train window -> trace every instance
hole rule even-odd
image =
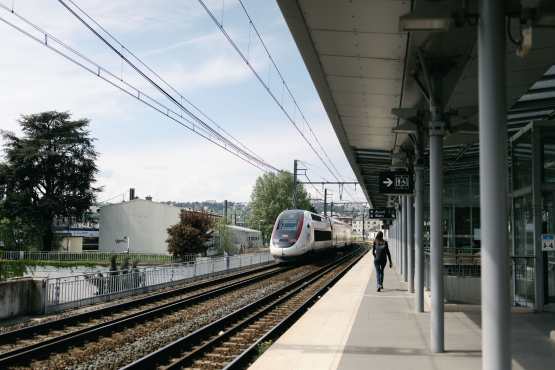
[[[298,220],[280,220],[279,224],[278,225],[278,230],[282,229],[287,230],[297,230]]]
[[[323,220],[322,219],[321,217],[313,214],[311,216],[312,220],[319,221]]]

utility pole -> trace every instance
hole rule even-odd
[[[327,216],[327,189],[324,189],[324,216]]]
[[[294,182],[293,205],[293,209],[296,210],[297,208],[297,160],[294,160]]]
[[[224,200],[224,210],[223,214],[224,218],[224,223],[227,224],[227,200]]]
[[[330,217],[333,217],[333,201],[331,202],[330,211]]]

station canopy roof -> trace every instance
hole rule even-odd
[[[451,133],[444,138],[444,171],[478,171],[478,58],[477,27],[466,22],[462,28],[451,24],[447,32],[399,32],[399,18],[413,10],[420,10],[431,4],[427,1],[378,0],[277,0],[347,158],[372,208],[386,207],[389,198],[378,193],[378,172],[388,170],[391,166],[406,167],[404,162],[391,158],[389,154],[413,150],[414,135],[407,133],[391,133],[393,129],[424,114],[430,108],[413,75],[422,69],[415,48],[421,48],[427,61],[443,64],[443,100],[445,112],[450,112]],[[533,49],[523,58],[516,56],[516,46],[506,37],[508,133],[510,137],[532,120],[551,119],[555,106],[555,30],[533,28]],[[463,1],[434,1],[432,5],[450,13],[461,9]],[[514,39],[519,37],[519,25],[514,18],[510,29]],[[538,1],[523,0],[523,6],[535,6]]]

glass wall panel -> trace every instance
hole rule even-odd
[[[443,196],[446,198],[453,198],[454,191],[453,176],[444,176],[443,192]]]
[[[443,211],[443,224],[444,246],[444,251],[455,253],[454,246],[454,233],[453,226],[454,228],[453,209],[452,205],[444,206]]]
[[[543,169],[542,178],[543,182],[555,182],[555,138],[548,137],[550,138],[542,138],[542,164],[543,162],[542,171]]]
[[[532,135],[528,135],[513,145],[513,190],[517,190],[532,184]]]
[[[465,207],[457,204],[455,208],[455,231],[456,235],[464,235],[471,236],[471,216],[470,211],[471,211],[470,207]]]
[[[546,277],[545,277],[547,288],[547,296],[546,303],[552,304],[555,303],[555,273],[554,269],[555,265],[550,264],[547,262],[555,262],[555,252],[544,252],[544,257],[545,261],[544,266]],[[542,193],[542,234],[554,234],[553,205],[553,193]]]
[[[515,255],[534,255],[533,222],[533,214],[532,193],[514,199],[514,204],[515,244]]]
[[[457,235],[455,239],[455,242],[456,252],[460,254],[461,253],[468,253],[468,254],[472,253],[472,239],[469,237],[465,237]]]
[[[471,198],[479,198],[480,192],[480,187],[479,174],[477,173],[471,175]]]
[[[463,174],[461,175],[455,175],[454,178],[454,198],[470,198],[470,175],[468,174]]]
[[[515,238],[514,242],[515,250],[515,255],[534,255],[533,220],[533,211],[532,194],[528,194],[514,199],[514,222],[515,228],[514,232]],[[534,260],[531,258],[514,258],[515,293],[517,301],[520,297],[528,301],[535,301],[534,285]]]

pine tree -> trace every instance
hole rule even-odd
[[[51,251],[54,235],[52,223],[55,217],[64,221],[74,223],[95,221],[90,217],[89,209],[94,203],[97,195],[103,188],[92,186],[98,171],[95,162],[99,154],[95,149],[93,143],[95,139],[90,138],[87,128],[90,121],[86,119],[71,121],[71,115],[67,112],[50,111],[21,117],[19,121],[24,136],[18,137],[12,132],[0,131],[5,141],[5,159],[0,165],[0,188],[4,189],[6,197],[4,205],[11,219],[19,219],[38,231],[42,237],[42,250]]]

